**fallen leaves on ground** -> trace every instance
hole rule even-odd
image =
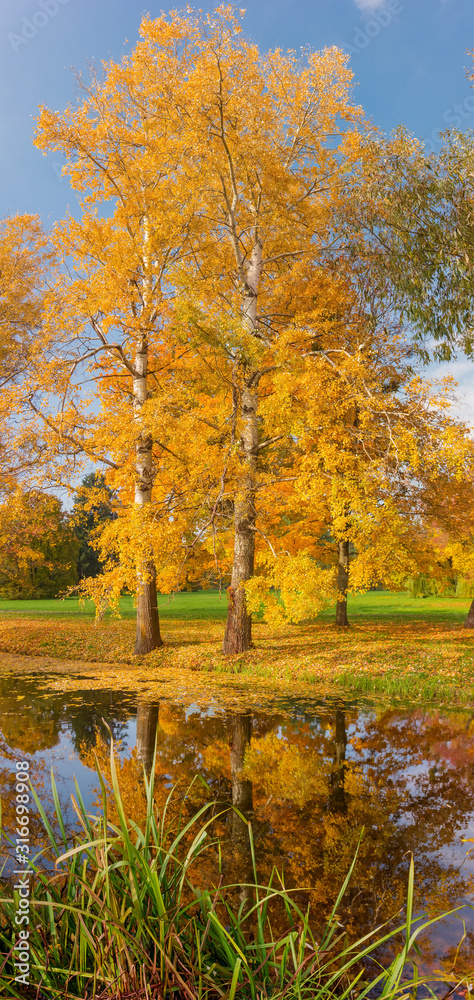
[[[394,696],[454,698],[461,694],[464,702],[474,699],[474,635],[451,622],[426,623],[418,620],[387,625],[387,620],[362,622],[345,631],[322,622],[276,631],[261,623],[255,625],[254,649],[237,656],[224,656],[221,651],[222,622],[167,619],[164,630],[165,646],[144,657],[132,657],[135,623],[131,620],[107,620],[94,625],[89,618],[34,618],[18,617],[0,620],[0,652],[48,658],[48,668],[65,675],[84,672],[83,665],[96,681],[135,687],[157,682],[176,685],[181,671],[208,687],[212,677],[221,684],[254,682],[294,694],[298,688],[313,693],[388,693]],[[70,672],[68,664],[75,663]]]

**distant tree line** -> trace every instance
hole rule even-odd
[[[64,511],[60,499],[38,489],[15,494],[12,512],[12,502],[0,506],[0,598],[12,600],[21,599],[55,598],[69,591],[84,578],[97,576],[104,568],[94,544],[95,534],[105,521],[114,519],[115,515],[109,501],[113,493],[106,487],[102,474],[90,473],[84,477],[74,499],[72,511]]]
[[[114,493],[106,484],[104,474],[93,472],[84,477],[74,496],[72,510],[64,511],[60,499],[40,490],[24,491],[16,497],[15,512],[11,517],[11,506],[0,505],[0,599],[10,600],[56,598],[73,591],[81,581],[99,576],[106,568],[99,551],[100,535],[107,521],[113,521],[117,516],[113,507]],[[445,596],[469,599],[474,598],[474,584],[453,568],[452,559],[437,560],[436,571],[433,575],[423,572],[405,578],[405,589],[414,597]],[[202,585],[195,582],[192,566],[184,581],[184,590],[202,589]],[[333,540],[325,535],[320,543],[329,543]],[[207,584],[211,586],[217,581],[210,578]],[[352,545],[351,556],[355,555]]]

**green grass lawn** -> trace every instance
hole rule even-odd
[[[412,598],[408,593],[393,593],[386,591],[376,591],[350,597],[348,603],[349,618],[355,623],[372,619],[387,622],[404,621],[449,622],[461,625],[469,608],[469,600],[443,597]],[[158,595],[158,606],[161,619],[204,620],[225,620],[227,612],[227,601],[226,592],[204,591],[178,593],[174,595]],[[0,612],[15,613],[25,616],[41,614],[47,616],[76,616],[95,617],[95,608],[91,601],[81,602],[77,598],[0,601]],[[123,618],[135,618],[134,600],[130,595],[120,598],[120,613]],[[316,620],[326,623],[333,621],[335,609],[331,607],[324,610]]]
[[[462,624],[469,610],[470,600],[451,597],[438,597],[414,598],[407,592],[395,593],[387,591],[374,591],[348,598],[348,612],[349,620],[360,621],[371,619],[391,621],[428,621],[433,622],[450,621],[457,624]],[[323,621],[328,621],[333,619],[335,613],[333,608],[323,611],[319,617]]]
[[[205,682],[230,683],[231,677],[255,688],[255,698],[262,684],[273,690],[295,691],[299,686],[316,694],[344,692],[352,696],[373,695],[427,703],[474,704],[474,631],[462,627],[469,605],[467,600],[441,597],[413,598],[406,593],[372,592],[349,599],[350,629],[340,629],[334,625],[335,607],[329,608],[313,621],[271,628],[260,617],[254,621],[252,650],[236,656],[225,656],[221,651],[227,600],[215,590],[158,597],[164,646],[144,657],[133,657],[135,617],[132,597],[121,598],[121,619],[107,614],[102,621],[94,621],[94,607],[76,600],[0,601],[0,653],[8,654],[14,667],[16,657],[46,658],[58,672],[79,672],[79,665],[87,664],[98,686],[135,686],[169,679],[187,676],[183,683]]]
[[[221,595],[215,591],[200,591],[192,593],[187,592],[174,595],[159,595],[158,602],[160,616],[164,618],[195,619],[202,620],[209,619],[220,620],[225,619],[227,612],[227,598],[225,590]],[[90,601],[80,601],[76,598],[51,599],[0,601],[0,613],[5,612],[10,613],[15,612],[25,616],[41,614],[47,616],[84,616],[90,618],[95,616],[95,605]],[[120,600],[120,613],[122,618],[134,618],[136,614],[132,596],[123,596]]]

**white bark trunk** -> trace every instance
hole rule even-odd
[[[243,310],[243,318],[246,331],[251,334],[255,335],[257,327],[257,303],[262,267],[262,251],[263,249],[261,240],[257,237],[246,270],[246,281]]]
[[[133,414],[137,428],[136,459],[135,502],[142,511],[147,504],[151,504],[153,479],[153,444],[151,435],[144,423],[143,409],[148,397],[147,377],[148,373],[148,336],[144,329],[137,340],[134,364],[136,374],[133,380]],[[145,654],[162,645],[157,606],[155,566],[151,555],[140,559],[137,568],[137,624],[135,654]],[[146,326],[152,291],[152,264],[149,248],[149,232],[148,223],[145,218],[144,227],[144,273],[142,318]]]
[[[247,373],[244,369],[244,381],[241,398],[241,419],[242,423],[241,442],[242,477],[235,498],[234,527],[234,548],[231,584],[229,591],[229,607],[223,646],[224,653],[239,653],[251,647],[251,616],[247,611],[243,585],[252,577],[254,570],[257,468],[259,436],[258,419],[258,391],[257,372]],[[243,321],[246,332],[255,336],[257,329],[257,301],[262,268],[262,243],[257,237],[247,266],[243,308]]]
[[[151,502],[152,478],[152,444],[150,435],[143,424],[142,409],[147,400],[148,346],[146,337],[141,337],[137,344],[134,365],[135,369],[138,374],[133,380],[133,412],[138,432],[136,448],[136,466],[135,503],[141,506]]]

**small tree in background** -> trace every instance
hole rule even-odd
[[[5,599],[55,598],[77,582],[76,566],[79,544],[75,537],[67,515],[63,512],[58,499],[38,490],[23,492],[18,490],[8,502],[0,505],[0,596]]]
[[[106,486],[104,474],[95,472],[87,475],[82,479],[80,488],[74,498],[74,504],[72,514],[72,519],[74,534],[79,546],[77,558],[77,575],[79,580],[98,576],[104,567],[99,555],[96,540],[98,531],[107,521],[114,520],[116,516],[111,506],[113,491]]]

